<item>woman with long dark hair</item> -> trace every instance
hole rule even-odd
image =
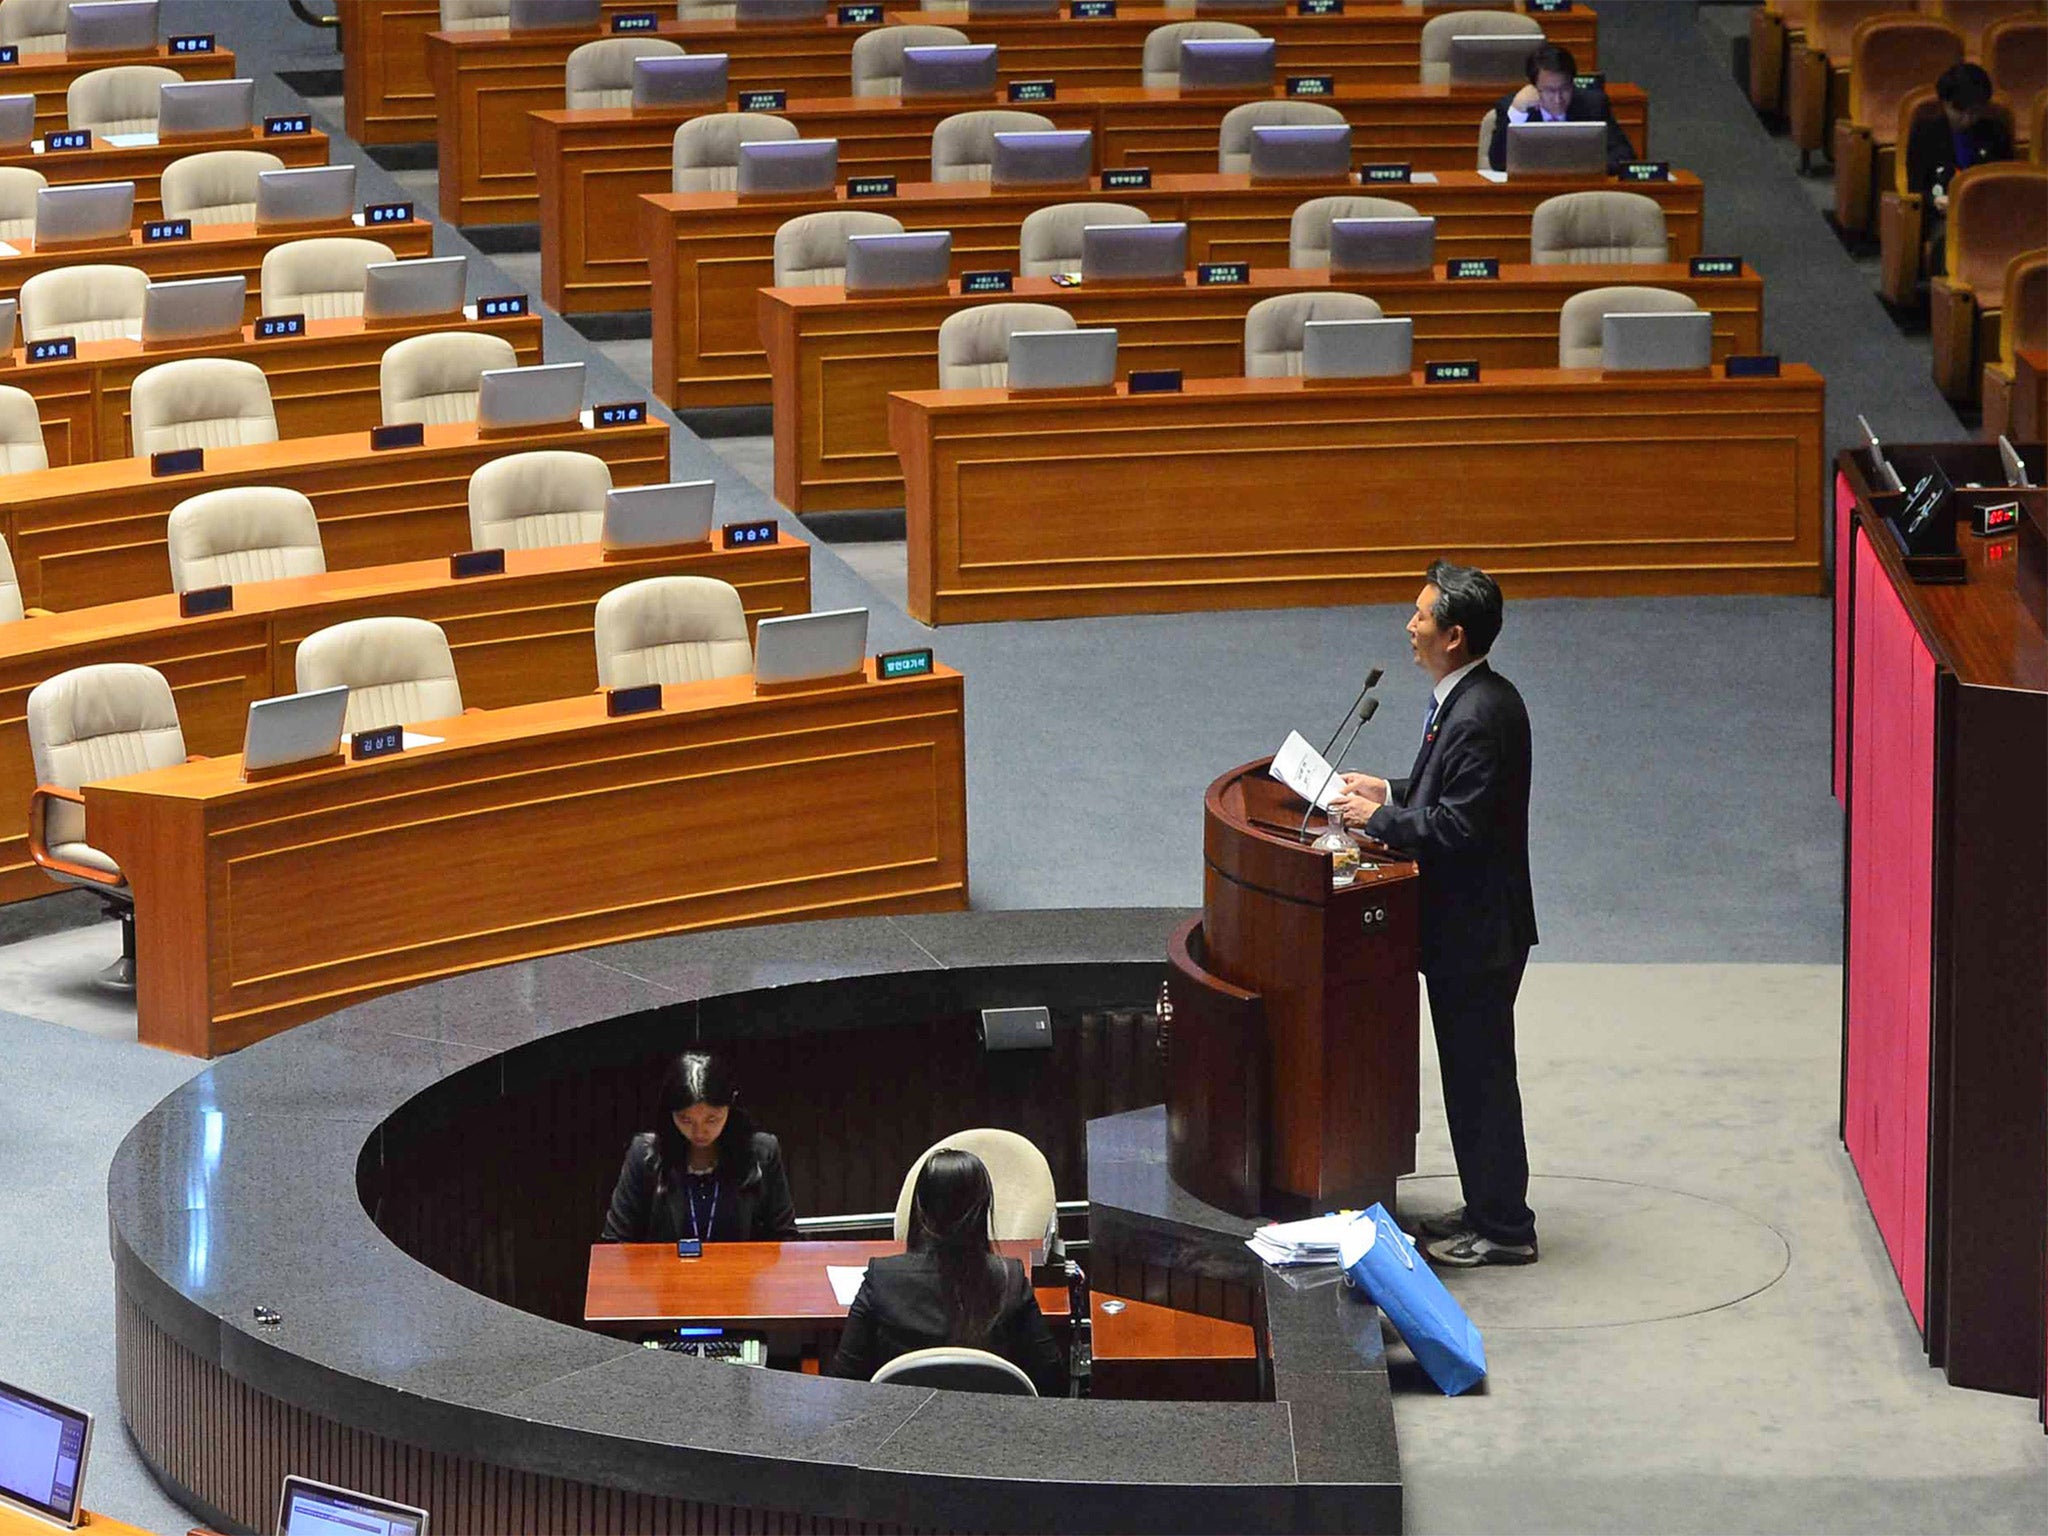
[[[791,1193],[776,1137],[756,1129],[738,1100],[738,1089],[726,1060],[708,1052],[686,1052],[670,1063],[661,1084],[655,1130],[638,1134],[630,1143],[601,1233],[606,1242],[738,1241],[791,1240],[799,1237]]]
[[[941,1345],[965,1346],[994,1352],[1026,1371],[1041,1396],[1065,1396],[1067,1369],[1039,1307],[1022,1263],[995,1253],[990,1240],[993,1189],[986,1166],[972,1153],[944,1147],[927,1158],[914,1187],[905,1254],[874,1258],[852,1305],[830,1375],[863,1379],[900,1354]]]

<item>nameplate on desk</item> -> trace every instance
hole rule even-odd
[[[1669,182],[1671,178],[1669,162],[1632,161],[1626,163],[1620,168],[1619,179],[1628,182],[1638,183]]]
[[[848,198],[891,198],[897,195],[898,179],[894,174],[848,178],[847,192]]]
[[[1120,167],[1103,170],[1101,181],[1103,190],[1146,190],[1152,187],[1152,173],[1149,167]]]
[[[1326,97],[1334,94],[1335,88],[1334,76],[1330,74],[1310,74],[1285,77],[1285,92],[1288,97]]]
[[[839,26],[845,27],[880,25],[884,19],[884,7],[880,4],[839,5],[836,13]]]
[[[1244,285],[1249,283],[1250,271],[1249,262],[1207,262],[1198,264],[1196,268],[1197,286],[1228,285]]]
[[[644,424],[647,419],[647,406],[645,401],[622,401],[598,405],[593,410],[593,423],[599,427],[613,427]]]
[[[788,91],[781,89],[742,91],[737,98],[737,110],[744,112],[777,112],[787,109]]]
[[[411,222],[414,216],[414,205],[409,202],[366,204],[364,211],[364,223],[370,226]]]
[[[216,39],[214,34],[171,35],[168,41],[169,51],[175,55],[213,54],[216,50]]]
[[[658,31],[659,15],[653,12],[630,12],[615,14],[610,18],[610,31],[614,34],[647,33]]]
[[[1375,163],[1362,166],[1358,176],[1362,184],[1404,184],[1410,182],[1412,175],[1412,166],[1408,163]]]
[[[1606,77],[1604,72],[1588,72],[1574,75],[1574,87],[1579,90],[1604,89]]]
[[[1480,363],[1476,360],[1463,361],[1435,361],[1424,363],[1424,383],[1467,383],[1480,381]]]
[[[19,63],[20,53],[18,45],[0,46],[0,66],[11,66]]]
[[[960,290],[963,295],[1013,292],[1014,273],[1006,270],[983,270],[964,273],[960,280]]]
[[[357,761],[401,753],[404,749],[404,728],[399,725],[389,725],[355,732],[350,736],[350,756]]]
[[[418,447],[424,442],[424,424],[416,422],[375,426],[370,431],[370,445],[373,451]]]
[[[1049,102],[1056,99],[1056,80],[1048,78],[1012,80],[1007,86],[1007,100],[1011,103],[1036,103]]]
[[[1689,275],[1694,278],[1740,277],[1742,269],[1742,258],[1734,256],[1701,256],[1692,256],[1689,261]]]
[[[456,579],[502,574],[505,569],[505,551],[501,548],[486,549],[458,552],[450,556],[449,571],[451,578]]]
[[[263,121],[263,133],[265,137],[302,136],[312,132],[310,117],[303,114],[282,116],[266,116]]]
[[[43,142],[45,153],[85,150],[91,147],[92,135],[89,129],[55,131],[45,135]]]
[[[932,674],[934,660],[932,648],[926,647],[879,654],[876,658],[876,676],[880,681]]]
[[[1498,279],[1500,266],[1498,258],[1462,258],[1447,262],[1446,277],[1453,280],[1475,280]]]
[[[1133,370],[1128,377],[1128,392],[1132,395],[1181,392],[1183,385],[1182,369],[1155,369],[1151,370]]]
[[[142,239],[144,244],[150,244],[188,240],[192,238],[193,225],[190,219],[146,220],[142,226]]]
[[[1073,0],[1070,10],[1070,17],[1075,20],[1096,19],[1114,19],[1117,14],[1117,0]]]
[[[662,706],[662,685],[658,683],[607,689],[606,694],[606,712],[608,719],[661,710]]]
[[[1297,14],[1303,17],[1340,15],[1344,14],[1344,0],[1298,0]]]
[[[772,518],[752,521],[725,523],[721,529],[723,547],[729,550],[778,543],[778,526]]]
[[[1526,10],[1534,14],[1561,14],[1573,9],[1572,0],[1527,0]]]
[[[1740,378],[1776,378],[1781,376],[1780,357],[1776,354],[1732,354],[1726,358],[1724,365],[1724,376],[1731,379]]]
[[[31,363],[39,363],[72,360],[77,357],[77,343],[75,337],[52,337],[29,342],[26,347],[26,360]]]
[[[162,451],[150,454],[150,470],[152,477],[168,477],[200,472],[204,467],[204,450],[202,446],[182,449]]]
[[[179,609],[181,618],[191,618],[231,611],[233,607],[233,585],[220,585],[187,591],[179,595]]]
[[[487,297],[479,300],[477,306],[479,319],[489,319],[527,316],[530,311],[528,295],[522,293]]]
[[[1999,503],[1979,503],[1973,506],[1971,513],[1971,527],[1973,534],[1982,537],[1995,537],[2015,531],[2019,525],[2021,517],[2020,503],[2016,500]]]

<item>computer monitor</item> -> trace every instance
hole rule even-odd
[[[1061,0],[967,0],[967,11],[970,19],[1055,16],[1059,14]]]
[[[510,31],[557,30],[596,31],[601,23],[601,0],[509,0],[508,27]]]
[[[1526,80],[1526,60],[1533,51],[1544,44],[1545,38],[1539,34],[1473,35],[1452,37],[1449,50],[1449,81],[1452,86],[1520,86]]]
[[[149,283],[145,296],[140,340],[147,346],[240,337],[248,287],[246,275],[234,275]]]
[[[1408,378],[1412,367],[1413,320],[1407,317],[1391,318],[1314,320],[1304,323],[1302,376],[1309,379]]]
[[[1603,121],[1583,122],[1510,124],[1507,129],[1505,166],[1509,175],[1603,177],[1606,169],[1606,126]]]
[[[1428,216],[1333,218],[1330,228],[1330,270],[1335,274],[1385,275],[1430,272],[1434,264],[1435,218]]]
[[[227,80],[166,83],[159,87],[159,112],[158,133],[159,139],[241,132],[250,128],[255,120],[255,83],[253,79],[231,79]]]
[[[0,1506],[10,1506],[69,1528],[80,1522],[83,1487],[91,1445],[93,1416],[6,1383],[0,1383]]]
[[[1274,77],[1275,40],[1262,38],[1187,38],[1180,41],[1178,71],[1181,90],[1269,90]]]
[[[480,432],[499,431],[576,421],[582,411],[585,364],[574,362],[482,371],[477,424]]]
[[[283,1483],[275,1536],[429,1536],[429,1516],[426,1510],[405,1506],[299,1476],[288,1476]]]
[[[1015,390],[1106,387],[1114,382],[1117,358],[1117,331],[1113,328],[1087,328],[1044,331],[1018,331],[1011,334],[1008,345],[1008,388]]]
[[[632,75],[632,106],[637,109],[725,102],[729,91],[729,54],[707,54],[645,57],[634,60]]]
[[[847,243],[845,287],[846,293],[931,292],[944,290],[951,271],[951,231],[920,231],[914,232],[849,236]]]
[[[1085,186],[1091,178],[1093,163],[1093,134],[1085,130],[999,132],[993,135],[991,182],[997,186]]]
[[[258,178],[255,221],[258,228],[348,223],[353,216],[356,194],[356,168],[351,164],[260,171]]]
[[[384,321],[459,314],[463,308],[467,284],[466,257],[456,256],[370,263],[365,269],[364,316],[366,321]]]
[[[757,627],[755,645],[755,679],[757,684],[782,684],[831,679],[859,673],[864,663],[869,610],[854,608],[763,619]]]
[[[71,55],[110,53],[153,53],[158,40],[158,6],[155,0],[80,0],[69,7],[66,20],[66,52]]]
[[[2009,487],[2030,488],[2031,482],[2023,458],[2015,446],[2006,435],[2000,434],[1997,441],[2001,463]]]
[[[716,481],[705,480],[615,489],[606,493],[600,544],[606,551],[703,543],[710,537],[715,500]]]
[[[904,99],[940,97],[980,97],[993,95],[997,85],[998,49],[995,44],[969,44],[961,45],[915,46],[904,49],[900,92]]]
[[[1254,126],[1251,133],[1249,174],[1254,181],[1348,180],[1351,168],[1352,130],[1348,123],[1331,124]]]
[[[31,93],[0,95],[0,148],[19,148],[32,142],[36,136],[35,95]]]
[[[829,138],[776,141],[747,141],[740,144],[737,157],[736,190],[741,195],[791,196],[830,191],[837,178],[838,140]]]
[[[808,22],[823,19],[827,0],[736,0],[735,20],[740,25]]]
[[[1187,226],[1185,222],[1162,222],[1139,225],[1085,225],[1082,234],[1082,275],[1084,281],[1156,281],[1180,279],[1187,269]]]
[[[39,246],[78,245],[93,243],[127,243],[133,220],[135,184],[131,181],[76,184],[41,188],[37,191],[35,243]]]
[[[252,702],[248,709],[243,750],[243,774],[296,764],[332,758],[338,753],[350,689],[345,684]]]
[[[1194,11],[1197,16],[1229,15],[1233,13],[1256,12],[1283,13],[1291,8],[1288,0],[1195,0]]]
[[[1603,316],[1601,366],[1607,372],[1644,371],[1698,371],[1711,367],[1713,315],[1708,311],[1689,310],[1639,313],[1609,313]]]

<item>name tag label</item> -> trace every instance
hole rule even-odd
[[[1008,293],[1013,291],[1013,273],[1006,270],[987,270],[964,273],[960,281],[962,294]]]
[[[662,685],[658,683],[608,689],[606,695],[606,712],[608,718],[617,718],[660,710],[662,706]]]
[[[778,543],[778,525],[772,518],[752,521],[727,523],[722,526],[721,539],[724,549],[735,549]]]
[[[738,110],[744,112],[778,112],[786,109],[788,97],[787,91],[782,89],[765,89],[740,92],[738,96]]]
[[[1741,274],[1742,258],[1732,256],[1693,256],[1689,262],[1689,275],[1694,278],[1736,277]]]
[[[1528,0],[1527,11],[1536,14],[1562,14],[1573,9],[1572,0]]]
[[[364,212],[365,225],[380,225],[411,222],[414,216],[414,205],[409,202],[398,202],[366,205]]]
[[[51,153],[89,149],[93,138],[89,129],[55,131],[45,135],[43,142],[46,153]]]
[[[1480,378],[1480,365],[1477,360],[1464,361],[1442,361],[1425,363],[1424,383],[1463,383],[1478,382]]]
[[[199,447],[162,451],[150,455],[151,477],[167,477],[199,472],[204,469],[204,449]]]
[[[1248,262],[1214,262],[1197,264],[1196,271],[1197,286],[1224,285],[1243,285],[1249,282],[1250,268]]]
[[[404,731],[402,726],[390,725],[354,732],[349,740],[352,759],[363,760],[396,754],[404,751]]]
[[[926,647],[879,654],[876,658],[876,675],[879,680],[890,680],[908,677],[930,675],[933,669],[933,650]]]
[[[1724,362],[1724,376],[1730,378],[1776,378],[1781,376],[1781,363],[1778,354],[1732,354]]]
[[[1117,13],[1116,0],[1073,0],[1070,10],[1071,19],[1114,19]]]
[[[77,342],[75,337],[54,337],[28,342],[26,349],[27,362],[36,363],[50,362],[75,359],[77,355]]]
[[[306,316],[302,314],[260,316],[256,323],[255,332],[258,339],[277,339],[304,336],[306,332]]]
[[[19,63],[19,45],[0,46],[0,66],[11,66]]]
[[[1030,103],[1049,102],[1056,99],[1056,80],[1047,78],[1010,81],[1007,86],[1007,100],[1012,103]]]
[[[626,401],[597,405],[593,411],[593,423],[599,427],[613,427],[644,424],[647,419],[647,406],[645,401]]]
[[[1669,162],[1634,161],[1624,164],[1619,172],[1621,180],[1638,183],[1667,182],[1671,179]]]
[[[615,13],[610,19],[610,31],[614,34],[650,33],[658,30],[659,16],[652,12]]]
[[[500,574],[505,571],[505,551],[499,548],[459,552],[451,555],[449,565],[451,579],[461,579]]]
[[[233,589],[230,584],[211,587],[191,590],[181,594],[179,602],[180,617],[193,618],[233,610]]]
[[[1120,167],[1103,170],[1101,181],[1104,190],[1142,190],[1152,188],[1152,173],[1149,167]]]
[[[1498,279],[1500,266],[1498,258],[1463,258],[1450,261],[1447,265],[1447,277],[1454,280],[1475,280]]]
[[[873,26],[881,24],[884,18],[883,6],[879,4],[840,5],[837,10],[838,24],[842,26]]]
[[[169,51],[175,55],[210,54],[216,52],[216,39],[214,34],[172,35],[168,41]]]
[[[1297,14],[1305,17],[1339,15],[1344,14],[1344,0],[1298,0]]]
[[[1411,182],[1412,166],[1408,163],[1372,163],[1362,167],[1358,176],[1362,184],[1404,184]]]
[[[1606,78],[1604,72],[1588,72],[1574,75],[1574,87],[1579,90],[1587,90],[1599,88],[1604,88]]]
[[[373,451],[379,451],[422,446],[424,438],[424,427],[421,422],[382,425],[371,428],[371,447]]]
[[[268,116],[263,119],[263,134],[267,137],[296,136],[311,134],[312,126],[309,117],[304,115]]]
[[[1157,369],[1153,370],[1133,370],[1128,377],[1128,392],[1133,395],[1160,393],[1176,393],[1182,391],[1183,381],[1182,369]]]
[[[189,219],[146,221],[142,227],[142,236],[144,244],[150,244],[191,239],[193,226]]]
[[[522,293],[482,298],[478,302],[478,315],[480,319],[504,318],[525,316],[530,312],[528,296]]]
[[[897,195],[897,176],[890,174],[849,178],[847,185],[848,198],[889,198]]]
[[[1290,97],[1325,97],[1334,94],[1335,88],[1334,76],[1330,74],[1310,74],[1287,77],[1285,83],[1286,95]]]

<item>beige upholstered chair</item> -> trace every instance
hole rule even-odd
[[[195,226],[254,223],[255,218],[258,178],[262,171],[285,169],[282,159],[271,153],[252,150],[221,150],[186,156],[167,164],[160,182],[165,219],[189,218]]]
[[[1560,314],[1558,367],[1567,369],[1600,367],[1602,355],[1602,321],[1607,314],[1697,310],[1697,304],[1685,294],[1648,286],[1616,285],[1585,290],[1566,299]]]
[[[790,121],[770,114],[725,112],[704,114],[684,122],[676,130],[672,145],[672,188],[673,192],[732,191],[736,186],[739,145],[746,142],[789,141],[801,137],[800,130]]]
[[[32,239],[36,227],[37,193],[48,185],[47,179],[35,170],[25,167],[0,167],[0,240]]]
[[[246,485],[205,492],[180,502],[169,514],[167,538],[172,589],[177,593],[226,585],[319,574],[326,570],[321,534],[312,502],[300,492],[280,487]]]
[[[1357,293],[1335,290],[1274,295],[1255,304],[1247,314],[1244,333],[1245,377],[1289,377],[1301,374],[1305,324],[1309,321],[1379,319],[1384,311],[1376,301]]]
[[[25,280],[19,292],[19,315],[24,342],[59,336],[73,336],[81,341],[139,338],[149,276],[137,267],[112,264],[89,264],[54,268],[34,274]]]
[[[475,420],[483,371],[517,367],[517,355],[511,343],[499,336],[456,331],[415,336],[398,342],[384,352],[380,368],[381,414],[385,424],[416,422],[440,424]]]
[[[1080,270],[1084,229],[1089,225],[1118,225],[1150,223],[1150,216],[1145,211],[1129,205],[1109,202],[1070,202],[1033,210],[1022,222],[1020,240],[1020,274],[1027,276],[1045,276],[1058,272]]]
[[[1424,84],[1448,84],[1450,79],[1451,39],[1461,36],[1542,36],[1542,27],[1534,18],[1513,12],[1496,10],[1447,11],[1432,17],[1423,26],[1420,42],[1420,82]]]
[[[1347,121],[1342,112],[1324,102],[1283,100],[1246,102],[1231,109],[1224,117],[1219,136],[1219,172],[1226,174],[1244,174],[1249,172],[1253,128],[1264,126],[1309,125],[1341,126]]]
[[[98,135],[157,132],[161,85],[181,82],[182,78],[175,70],[153,65],[121,65],[91,70],[76,77],[66,93],[66,119],[70,129],[89,129]]]
[[[1489,108],[1481,118],[1476,145],[1475,169],[1491,170],[1491,146],[1497,123],[1497,108]]]
[[[14,386],[0,386],[0,475],[37,471],[48,468],[46,443],[42,433],[37,402],[28,392]]]
[[[1184,39],[1255,38],[1261,35],[1255,28],[1238,23],[1207,20],[1167,23],[1147,33],[1143,46],[1141,66],[1141,85],[1149,89],[1178,89],[1180,84],[1179,67],[1179,46]]]
[[[397,260],[391,248],[379,241],[350,237],[317,237],[287,242],[273,247],[262,259],[260,290],[265,311],[272,314],[305,314],[309,320],[357,316],[363,313],[367,265]]]
[[[67,25],[70,0],[0,0],[0,45],[16,46],[23,55],[42,53],[65,53],[67,46]]]
[[[777,229],[773,244],[774,284],[778,287],[832,286],[844,283],[848,237],[855,235],[902,233],[903,225],[892,216],[869,210],[850,209],[816,212],[788,220]]]
[[[970,37],[952,27],[918,24],[885,26],[858,34],[852,45],[850,59],[853,94],[857,97],[892,97],[901,95],[904,51],[911,47],[967,45]]]
[[[875,1383],[997,1395],[1038,1397],[1037,1389],[1027,1373],[1011,1361],[990,1351],[962,1345],[942,1345],[904,1352],[881,1365],[869,1379]]]
[[[344,720],[344,732],[451,718],[464,713],[450,645],[440,626],[419,618],[380,616],[347,621],[317,631],[300,642],[295,659],[296,687],[301,692],[342,685],[351,689]]]
[[[260,367],[247,361],[220,358],[194,358],[168,362],[145,370],[134,379],[130,397],[132,452],[137,456],[194,447],[215,448],[274,442],[279,437],[269,385]]]
[[[932,136],[931,178],[934,183],[985,181],[990,179],[996,132],[1050,131],[1055,127],[1051,120],[1039,114],[1007,109],[983,109],[953,114],[937,123]]]
[[[682,55],[685,51],[682,46],[663,38],[626,36],[604,38],[575,47],[566,61],[566,105],[569,110],[628,107],[632,104],[633,64],[638,58]]]
[[[1663,263],[1669,259],[1664,215],[1659,203],[1646,195],[1616,191],[1584,191],[1549,198],[1535,208],[1531,224],[1531,260],[1533,264],[1630,264]]]
[[[505,30],[509,25],[510,0],[440,0],[440,31]]]
[[[595,607],[594,633],[599,686],[605,688],[691,682],[752,672],[753,654],[740,595],[728,583],[707,577],[667,576],[634,581],[604,594]]]
[[[1335,195],[1312,199],[1298,205],[1290,220],[1289,267],[1299,270],[1326,269],[1330,266],[1331,224],[1337,218],[1371,218],[1416,217],[1417,210],[1407,203],[1392,199],[1361,195]]]
[[[956,310],[942,322],[938,335],[939,385],[941,389],[997,388],[1007,386],[1010,336],[1017,331],[1073,330],[1077,324],[1068,312],[1054,305],[1024,302],[998,302]]]
[[[1056,1228],[1056,1192],[1052,1173],[1045,1155],[1026,1137],[1005,1129],[977,1128],[962,1131],[941,1140],[919,1156],[907,1172],[900,1191],[894,1218],[895,1240],[906,1241],[917,1176],[925,1163],[935,1152],[949,1148],[974,1154],[986,1165],[994,1191],[990,1236],[997,1241],[1037,1241]]]
[[[606,495],[612,488],[612,476],[604,460],[581,451],[541,451],[514,453],[487,462],[471,475],[468,491],[471,548],[528,549],[597,542],[601,534]]]
[[[20,621],[25,615],[17,574],[9,551],[4,541],[0,539],[0,624]]]

